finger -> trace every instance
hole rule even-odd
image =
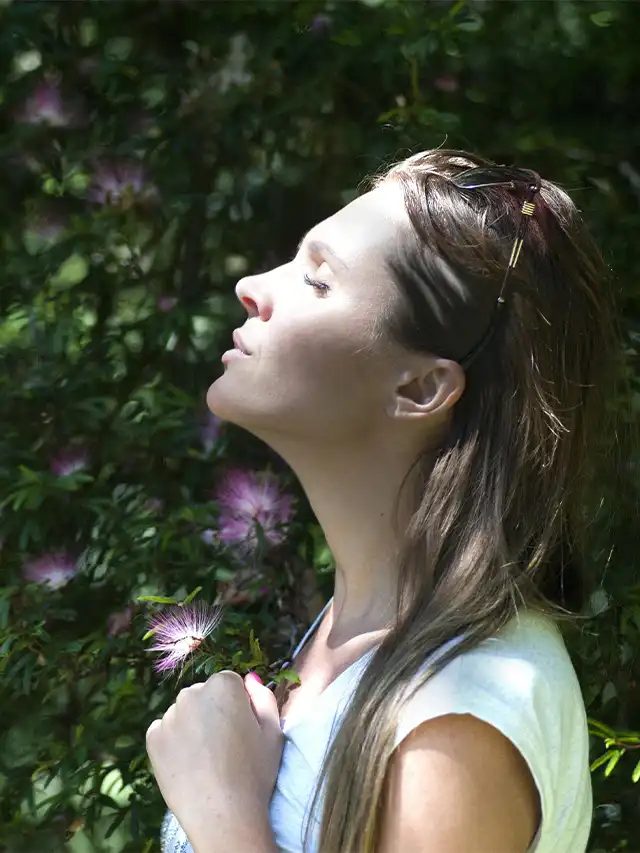
[[[149,745],[150,739],[154,737],[154,733],[156,732],[160,725],[162,721],[161,717],[160,719],[153,720],[148,728],[146,734],[146,738],[147,750]]]
[[[154,731],[159,727],[162,721],[162,718],[158,718],[154,720],[153,720],[149,727],[148,726],[147,735],[151,734]]]
[[[206,683],[210,687],[218,688],[222,685],[226,685],[225,689],[234,684],[243,688],[243,679],[241,675],[231,670],[222,670],[209,677]]]
[[[276,698],[273,692],[264,685],[259,682],[249,674],[245,677],[244,682],[245,688],[249,696],[256,717],[261,727],[276,727],[280,732],[280,723],[279,712]]]
[[[227,677],[231,676],[231,680],[237,680],[242,681],[242,677],[237,672],[230,670],[222,670],[211,676],[211,680],[219,676],[223,676],[223,675]]]

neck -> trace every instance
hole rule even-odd
[[[314,448],[289,446],[278,451],[294,470],[299,479],[331,550],[336,566],[333,601],[328,613],[328,641],[335,646],[364,633],[380,631],[393,624],[396,610],[398,569],[398,557],[402,533],[406,528],[411,515],[410,488],[404,490],[397,518],[397,530],[394,524],[395,503],[403,480],[413,458],[406,448],[374,447],[361,443],[357,446],[341,447],[314,444]]]

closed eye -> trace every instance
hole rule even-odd
[[[312,279],[305,273],[303,277],[306,284],[312,287],[317,291],[323,293],[329,292],[330,288],[328,284]]]

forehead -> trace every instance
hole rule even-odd
[[[405,208],[401,189],[398,184],[388,182],[360,196],[314,227],[307,236],[307,241],[320,240],[328,244],[333,251],[345,264],[351,274],[377,266],[396,249],[402,236],[411,227]]]

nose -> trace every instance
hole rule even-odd
[[[264,290],[257,287],[255,275],[240,280],[236,286],[235,291],[238,299],[247,311],[250,318],[254,317],[258,317],[264,321],[269,319],[272,310],[270,301]]]

